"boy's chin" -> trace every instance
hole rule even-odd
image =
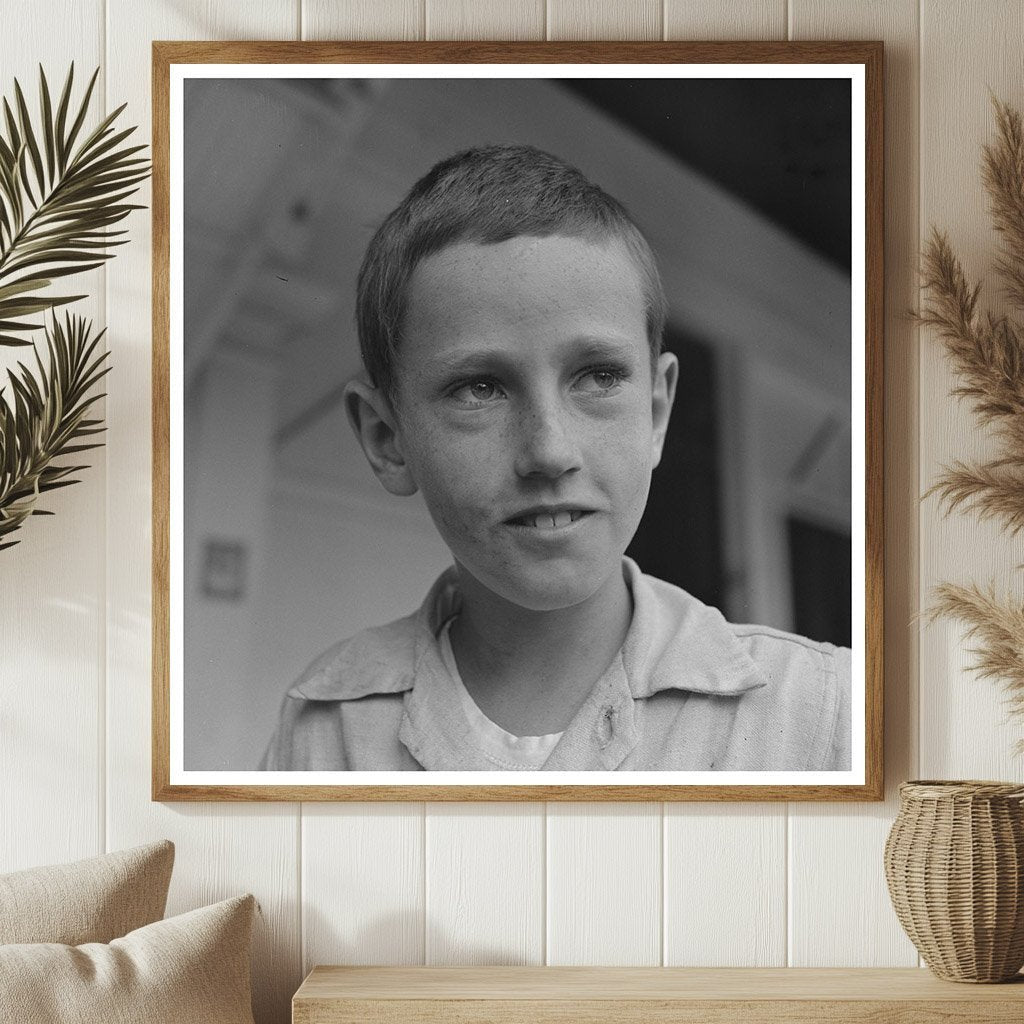
[[[473,578],[468,589],[476,591],[482,590],[497,598],[530,612],[552,612],[568,609],[584,603],[594,597],[607,583],[610,577],[620,572],[621,557],[612,564],[599,568],[593,567],[563,574],[552,572],[539,572],[520,574],[493,574],[475,573],[458,563],[465,583],[467,574]]]

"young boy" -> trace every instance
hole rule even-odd
[[[675,391],[677,359],[660,350],[666,310],[654,256],[620,204],[559,159],[525,145],[470,149],[435,166],[388,217],[369,245],[358,279],[357,323],[368,380],[349,383],[345,406],[368,461],[385,489],[398,496],[420,492],[455,561],[436,583],[417,614],[345,639],[315,662],[285,696],[279,727],[260,767],[272,770],[838,770],[850,767],[850,652],[764,627],[734,626],[682,590],[643,574],[624,554],[644,511],[652,470],[658,464]]]

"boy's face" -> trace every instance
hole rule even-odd
[[[622,242],[555,236],[514,238],[497,244],[457,243],[421,261],[410,281],[399,359],[395,441],[412,483],[421,490],[434,522],[462,570],[495,595],[533,611],[566,608],[587,599],[621,572],[621,558],[644,512],[652,470],[659,460],[674,389],[675,356],[663,355],[652,373],[640,274]]]

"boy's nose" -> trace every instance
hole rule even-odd
[[[579,450],[571,424],[567,422],[565,412],[549,407],[538,407],[524,410],[517,426],[519,435],[515,444],[515,472],[522,477],[536,477],[557,478],[580,467]]]

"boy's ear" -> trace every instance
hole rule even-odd
[[[675,354],[666,351],[659,356],[652,389],[652,414],[653,430],[652,435],[653,457],[652,465],[655,467],[659,464],[674,400],[678,375],[678,360]]]
[[[383,486],[392,494],[406,496],[414,494],[418,489],[403,454],[398,422],[390,403],[382,390],[361,378],[355,378],[346,384],[343,395],[344,404],[349,421],[371,467]]]

